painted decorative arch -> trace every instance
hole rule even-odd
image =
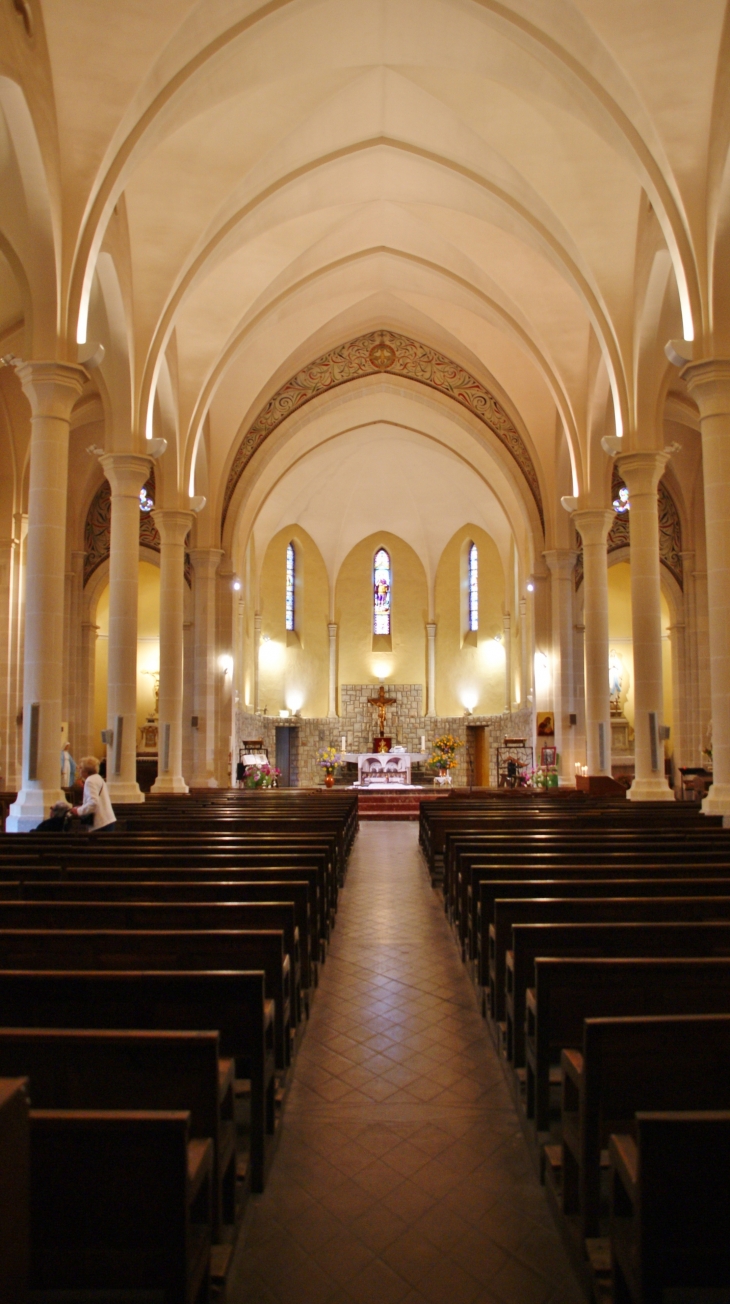
[[[354,339],[322,355],[299,371],[278,390],[260,411],[240,443],[229,472],[224,497],[222,519],[224,524],[234,492],[248,463],[267,438],[290,415],[321,394],[369,375],[386,374],[414,381],[449,397],[479,419],[498,439],[516,462],[530,489],[544,530],[544,513],[538,476],[528,448],[503,407],[484,385],[459,364],[429,346],[403,335],[385,330],[378,330]]]
[[[678,509],[665,483],[662,479],[658,487],[659,539],[660,563],[666,567],[683,591],[682,529]],[[616,512],[607,539],[607,554],[630,546],[630,510],[622,513]],[[583,580],[583,558],[581,538],[578,532],[579,552],[575,569],[575,586],[577,590]],[[614,465],[612,479],[612,501],[618,499],[619,490],[626,487]]]
[[[111,490],[108,482],[105,478],[90,502],[84,526],[84,563],[83,582],[84,588],[98,567],[110,556],[111,506]],[[151,514],[140,509],[139,518],[139,545],[159,553],[161,546],[160,536]],[[154,501],[156,491],[154,466],[144,487],[149,497]],[[185,578],[190,587],[192,582],[192,570],[189,554],[185,552]]]

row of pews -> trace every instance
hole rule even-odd
[[[434,883],[443,890],[444,907],[506,1070],[517,1108],[556,1219],[583,1286],[597,1304],[665,1304],[668,1299],[730,1299],[730,832],[689,805],[613,803],[578,794],[566,798],[453,795],[449,800],[421,805],[420,840]]]
[[[199,793],[117,809],[118,827],[111,833],[0,835],[0,1299],[6,1304],[68,1297],[62,1292],[157,1291],[167,1304],[203,1304],[221,1298],[248,1192],[264,1190],[274,1156],[282,1101],[335,921],[339,891],[357,828],[357,800],[348,794],[276,792]]]

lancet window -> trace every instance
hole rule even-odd
[[[470,631],[477,631],[479,623],[478,572],[478,551],[476,545],[472,543],[468,553],[468,627]]]
[[[391,631],[390,623],[391,615],[391,564],[389,554],[385,549],[381,548],[376,552],[374,560],[373,577],[373,631],[375,635],[389,635]]]
[[[290,541],[286,553],[286,590],[285,603],[286,631],[294,631],[295,627],[295,578],[296,558],[294,545]]]

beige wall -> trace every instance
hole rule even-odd
[[[265,553],[260,581],[260,608],[262,619],[260,655],[260,707],[276,717],[282,708],[298,710],[304,717],[326,716],[328,687],[328,635],[329,587],[325,566],[319,551],[309,535],[298,526],[290,526],[281,530],[271,541]],[[293,634],[285,630],[286,549],[291,540],[295,547],[295,630]]]
[[[139,562],[137,678],[137,724],[140,728],[154,708],[154,682],[152,676],[143,672],[159,669],[160,572],[158,567],[148,562]],[[96,612],[96,622],[98,629],[96,648],[93,743],[94,753],[100,757],[107,752],[100,739],[100,731],[106,727],[109,615],[109,588],[107,583],[99,596]]]
[[[428,620],[427,580],[423,565],[414,550],[399,537],[385,530],[364,538],[350,552],[342,563],[336,583],[336,618],[339,628],[339,683],[375,683],[379,682],[419,684],[425,689],[426,661],[426,624]],[[391,617],[391,651],[373,647],[373,611],[372,570],[375,551],[382,546],[390,553],[392,594]]]
[[[624,714],[633,729],[634,722],[633,644],[631,615],[631,571],[629,562],[621,562],[609,567],[608,576],[609,632],[609,653],[614,650],[622,660],[624,669],[624,682],[622,688],[622,701]],[[671,646],[668,631],[670,623],[670,614],[666,596],[661,593],[662,635],[663,705],[664,724],[671,727],[673,710]],[[668,756],[673,752],[671,739],[666,745]]]
[[[505,708],[505,656],[503,643],[494,641],[498,637],[503,640],[503,608],[505,585],[502,563],[495,543],[485,531],[474,525],[466,525],[455,534],[445,548],[438,566],[435,591],[435,614],[437,625],[437,670],[436,703],[438,715],[462,715],[466,706],[477,715],[499,714]],[[479,568],[479,626],[476,636],[467,632],[467,577],[466,554],[471,541],[477,545]]]

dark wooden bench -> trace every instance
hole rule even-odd
[[[213,1237],[219,1241],[224,1224],[236,1223],[237,1170],[236,1133],[234,1106],[234,1061],[220,1059],[217,1032],[64,1030],[0,1028],[0,1075],[27,1075],[34,1108],[61,1110],[157,1110],[190,1111],[190,1139],[211,1139],[213,1143]],[[244,1153],[240,1172],[248,1168],[248,1152]]]
[[[210,1139],[189,1140],[189,1113],[181,1111],[65,1111],[30,1109],[30,1290],[52,1292],[162,1290],[167,1304],[205,1304],[209,1299],[209,1273],[211,1246],[211,1181],[213,1150]]]
[[[722,1108],[727,1102],[730,1073],[730,1014],[589,1019],[585,1021],[582,1051],[564,1050],[562,1057],[562,1100],[561,1117],[562,1157],[561,1209],[566,1218],[577,1218],[580,1238],[600,1235],[600,1180],[602,1151],[606,1149],[611,1131],[632,1132],[636,1111],[661,1109],[702,1110]]]
[[[0,1298],[4,1304],[27,1304],[29,1265],[29,1211],[30,1189],[29,1164],[29,1136],[27,1079],[21,1075],[0,1079]]]
[[[535,962],[535,986],[527,992],[526,1084],[525,1111],[538,1134],[546,1132],[550,1121],[550,1067],[559,1061],[562,1049],[580,1050],[583,1043],[583,1022],[588,1018],[634,1015],[730,1013],[730,958],[608,958],[538,957]]]
[[[276,1068],[284,1074],[290,1059],[291,996],[289,963],[283,948],[283,935],[280,931],[230,932],[195,931],[65,930],[0,930],[0,962],[4,968],[25,969],[161,970],[166,971],[203,970],[209,971],[264,970],[266,980],[266,995],[274,1000],[274,1033]]]
[[[730,1112],[640,1112],[636,1115],[636,1136],[612,1134],[609,1147],[611,1170],[611,1241],[613,1304],[662,1304],[671,1298],[726,1299],[730,1290]]]
[[[652,957],[713,956],[730,958],[730,921],[715,922],[633,922],[518,924],[512,928],[512,946],[505,956],[505,980],[507,1057],[517,1069],[525,1064],[526,992],[535,985],[535,964],[538,956],[611,957]]]
[[[253,1191],[262,1191],[273,1153],[276,1125],[273,1020],[273,1002],[266,998],[264,972],[196,972],[22,971],[0,970],[0,1026],[22,1028],[166,1030],[219,1030],[221,1055],[235,1060],[237,1078],[250,1080],[250,1133],[251,1185]]]

